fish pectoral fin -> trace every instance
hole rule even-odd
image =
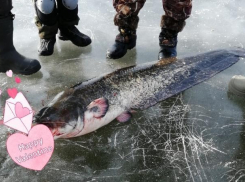
[[[90,103],[87,107],[87,111],[88,111],[93,114],[93,117],[97,118],[101,118],[105,116],[109,108],[109,103],[107,99],[105,98],[100,98],[98,99],[97,99]]]
[[[129,121],[132,116],[132,113],[128,111],[127,111],[125,112],[124,112],[116,118],[119,122],[125,122]]]

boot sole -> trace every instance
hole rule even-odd
[[[25,72],[19,74],[27,75],[31,75],[38,72],[41,68],[41,65],[37,65],[39,66],[34,67],[32,71],[28,72]]]
[[[77,44],[73,42],[69,39],[63,36],[58,36],[59,39],[63,41],[70,41],[75,45],[79,47],[85,47],[91,44],[91,41],[90,43],[86,45],[82,45],[82,46]]]
[[[54,53],[52,52],[53,53],[40,52],[38,50],[38,55],[41,56],[50,56]]]
[[[109,56],[109,54],[107,51],[106,57],[110,59],[119,59],[123,57],[128,53],[126,52],[123,56],[119,57],[115,56],[116,57],[112,56]],[[129,46],[128,45],[127,50],[131,50],[135,48],[137,46],[135,45],[133,46]]]
[[[26,75],[31,75],[37,72],[41,69],[41,65],[40,64],[36,65],[35,67],[33,67],[31,71],[18,71],[12,70],[15,74]],[[9,70],[11,69],[1,69],[0,72],[4,73]]]
[[[127,52],[122,56],[116,57],[118,56],[109,56],[109,53],[107,51],[106,57],[110,59],[119,59],[123,57],[127,54]],[[131,48],[128,48],[128,50],[131,50],[135,47]]]

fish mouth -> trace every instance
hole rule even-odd
[[[57,126],[49,127],[50,130],[54,138],[54,139],[63,138],[71,138],[79,136],[79,134],[82,130],[82,129],[80,130],[76,128],[77,126],[77,122],[75,125],[71,124],[68,124],[62,127],[58,126],[57,128]]]
[[[36,117],[34,117],[33,124],[33,126],[40,124],[44,125],[49,128],[54,138],[54,139],[63,138],[71,138],[79,136],[79,134],[83,129],[83,121],[80,117],[76,118],[72,117],[72,119],[62,116],[54,118],[54,116],[52,117],[53,116],[44,117],[36,115]]]
[[[54,139],[63,138],[70,138],[77,137],[78,135],[82,130],[82,129],[80,130],[76,128],[77,126],[77,122],[75,125],[71,124],[66,124],[65,126],[64,122],[51,122],[53,123],[46,121],[48,122],[35,122],[35,120],[32,124],[32,128],[33,127],[37,125],[41,125],[40,124],[44,125],[49,128],[50,132],[51,132]]]
[[[78,136],[78,135],[81,131],[78,130],[74,130],[70,132],[66,133],[59,132],[61,131],[57,128],[58,129],[50,129],[51,132],[54,138],[54,139],[63,138],[73,138]]]
[[[60,138],[66,135],[66,133],[61,133],[58,129],[58,128],[54,129],[50,129],[51,132],[55,140],[56,139]]]
[[[32,128],[33,127],[37,125],[43,125],[47,127],[50,131],[52,135],[56,140],[56,138],[60,138],[65,135],[67,134],[65,133],[60,132],[59,128],[61,127],[57,126],[57,123],[59,122],[55,122],[55,124],[47,121],[46,123],[45,121],[39,122],[35,119],[34,119],[32,124]]]
[[[52,128],[46,125],[44,124],[46,123],[34,123],[36,122],[32,123],[32,128],[37,125],[43,125],[47,127],[50,131],[53,137],[55,138],[59,138],[64,135],[66,134],[64,133],[59,132],[58,128]]]

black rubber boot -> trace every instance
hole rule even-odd
[[[107,50],[107,58],[114,59],[118,59],[124,56],[127,52],[127,50],[133,49],[136,45],[137,35],[136,36],[136,31],[126,30],[128,29],[119,28],[120,34],[117,35],[116,38],[115,42],[110,49]]]
[[[58,13],[56,7],[53,10],[50,14],[45,14],[40,11],[37,6],[36,2],[35,1],[34,8],[35,6],[36,15],[36,19],[35,23],[39,31],[40,43],[38,50],[39,57],[40,56],[47,56],[52,55],[54,51],[54,47],[56,40],[56,35],[58,31]]]
[[[169,29],[162,28],[162,30],[159,36],[159,40],[160,50],[158,56],[158,60],[161,60],[165,58],[176,57],[177,55],[177,49],[176,51],[177,43],[177,38],[178,32],[171,30],[167,30]]]
[[[40,63],[36,60],[27,58],[18,53],[13,45],[13,21],[14,17],[10,12],[9,15],[4,17],[0,18],[0,65],[0,72],[5,72],[9,70],[12,70],[15,74],[30,75],[39,71],[41,67]]]
[[[89,36],[86,35],[82,33],[73,25],[74,26],[59,26],[59,39],[65,41],[69,40],[75,45],[80,47],[84,47],[90,45],[92,41]]]
[[[89,36],[86,35],[80,32],[76,27],[76,25],[78,25],[79,20],[80,20],[78,16],[78,7],[73,10],[70,10],[65,7],[62,0],[57,0],[59,17],[59,39],[65,41],[69,40],[75,45],[80,47],[84,47],[89,45],[92,41]]]
[[[48,56],[53,54],[54,50],[54,46],[56,41],[56,37],[54,37],[50,39],[40,39],[40,46],[38,50],[39,55],[42,56]]]

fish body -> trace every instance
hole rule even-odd
[[[235,50],[231,51],[223,50],[219,50],[187,58],[177,60],[173,58],[156,62],[152,62],[136,66],[129,67],[117,70],[112,73],[103,75],[81,83],[76,85],[69,89],[58,94],[48,106],[40,110],[35,117],[35,122],[39,124],[44,124],[50,128],[55,138],[68,138],[80,136],[94,131],[106,125],[117,118],[119,121],[124,122],[128,120],[132,114],[134,110],[142,110],[152,106],[159,102],[183,91],[199,83],[204,81],[229,67],[238,61],[240,57],[244,57],[244,50]]]

